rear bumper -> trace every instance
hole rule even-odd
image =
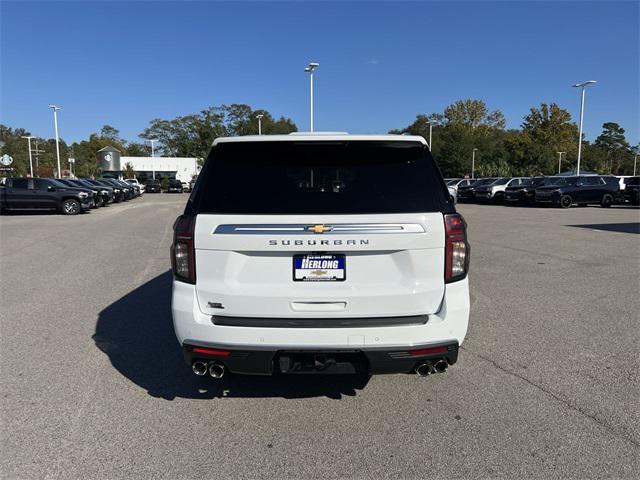
[[[189,341],[182,345],[185,362],[190,366],[196,360],[221,362],[230,373],[253,375],[293,374],[381,374],[410,373],[415,371],[416,366],[427,361],[433,362],[444,358],[450,366],[456,363],[458,354],[458,342],[450,342],[407,347],[381,348],[335,349],[256,349],[228,348],[223,345],[211,344]],[[220,353],[204,353],[208,348]]]
[[[462,344],[467,331],[470,307],[468,278],[447,285],[440,308],[437,312],[429,314],[426,322],[400,325],[370,325],[322,326],[282,326],[278,327],[221,325],[210,315],[201,312],[196,296],[195,285],[173,281],[172,310],[175,334],[185,353],[186,360],[191,363],[193,346],[209,347],[234,352],[225,358],[213,359],[228,364],[229,371],[243,373],[270,374],[274,372],[274,364],[283,353],[298,352],[317,353],[321,355],[340,353],[347,353],[364,358],[367,372],[372,373],[412,372],[418,360],[425,360],[414,356],[403,358],[398,353],[435,346],[447,346],[447,354],[440,353],[438,358],[447,357],[449,363],[456,363],[458,346]]]

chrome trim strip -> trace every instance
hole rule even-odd
[[[394,233],[425,233],[425,229],[421,224],[415,223],[396,224],[380,223],[364,223],[360,224],[324,224],[332,230],[321,233],[317,233],[308,230],[314,224],[223,224],[216,227],[212,234],[235,234],[254,235],[267,234],[272,235],[276,234],[299,235],[331,235],[365,233],[369,234]]]

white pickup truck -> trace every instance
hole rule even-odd
[[[143,194],[144,194],[145,190],[145,184],[141,183],[135,178],[131,179],[126,179],[125,181],[128,183],[138,186],[140,189],[140,193]]]

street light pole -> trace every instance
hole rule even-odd
[[[24,138],[28,140],[29,163],[30,165],[30,175],[32,179],[33,177],[33,168],[32,153],[30,140],[36,137],[28,136],[23,136],[20,138]]]
[[[150,145],[151,143],[152,154],[152,158],[151,162],[152,166],[152,177],[155,181],[155,171],[154,156],[155,158],[154,151],[154,142],[158,141],[155,139],[149,139]]]
[[[479,150],[476,148],[475,147],[472,151],[472,174],[471,178],[473,179],[475,178],[474,174],[475,168],[475,152]]]
[[[58,127],[57,116],[57,112],[61,108],[53,104],[48,106],[53,110],[54,118],[54,124],[56,144],[57,164],[57,178],[61,178],[61,166],[60,162],[59,141]]]
[[[310,131],[313,132],[314,130],[314,114],[313,109],[314,105],[313,98],[313,75],[314,69],[318,67],[320,63],[311,62],[304,70],[310,74]]]
[[[582,142],[583,120],[584,112],[585,90],[587,85],[598,83],[594,80],[590,80],[585,82],[573,85],[572,87],[581,88],[581,103],[580,114],[579,129],[578,150],[576,171],[576,175],[579,176],[580,174],[581,150],[582,148]]]
[[[264,115],[263,114],[259,114],[255,116],[258,120],[258,135],[262,135],[261,128],[261,119],[262,119]]]
[[[432,123],[427,117],[427,122],[429,125],[429,137],[428,146],[431,153],[432,150]]]
[[[636,172],[637,160],[638,154],[636,153],[634,157],[634,161],[633,176],[636,176]]]
[[[564,154],[567,152],[557,152],[559,156],[559,160],[558,173],[559,175],[561,172],[561,164],[562,154]]]

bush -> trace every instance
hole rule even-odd
[[[161,187],[163,191],[167,191],[168,189],[169,180],[168,177],[162,177],[161,182]]]

